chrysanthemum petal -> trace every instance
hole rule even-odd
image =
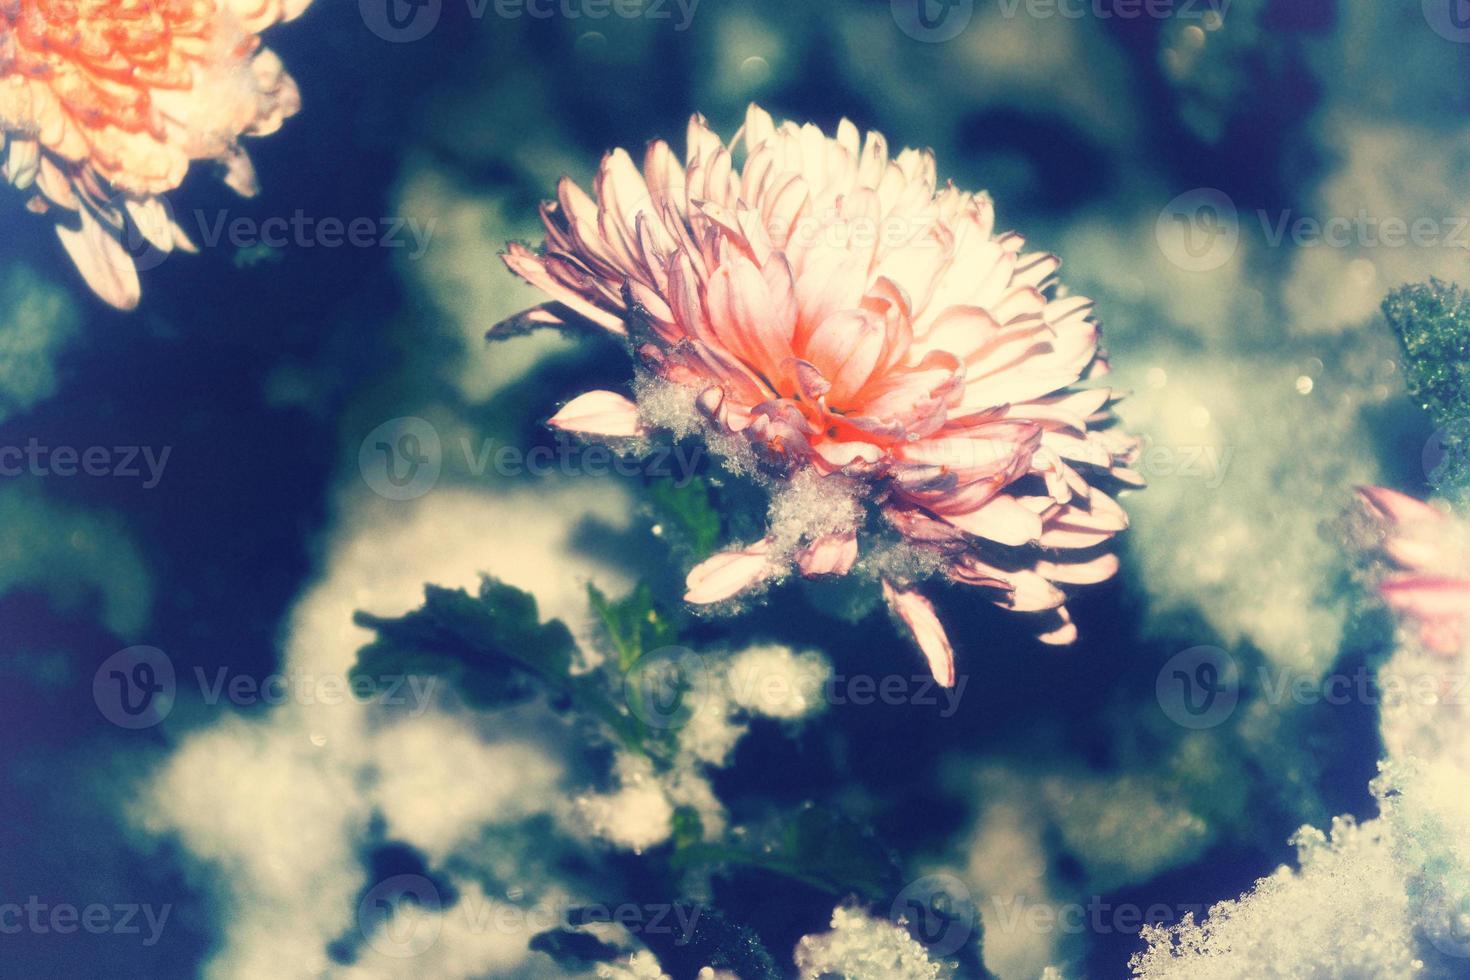
[[[762,541],[746,549],[722,552],[707,559],[690,571],[686,580],[686,601],[698,605],[711,604],[735,597],[773,574],[774,570],[768,559],[770,543]]]
[[[584,434],[614,437],[636,437],[645,433],[637,405],[624,396],[614,392],[597,390],[585,393],[569,402],[547,423],[557,429]]]
[[[949,688],[955,686],[956,676],[954,652],[946,631],[929,600],[915,590],[900,590],[884,579],[882,586],[884,597],[890,609],[905,625],[914,641],[925,657],[932,675],[942,686]]]

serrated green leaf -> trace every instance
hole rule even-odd
[[[472,706],[487,710],[519,702],[542,690],[572,698],[580,708],[600,720],[628,747],[644,751],[642,727],[607,697],[594,677],[572,673],[575,642],[568,628],[558,620],[541,622],[534,596],[486,576],[477,595],[427,585],[424,606],[400,618],[383,618],[359,611],[355,623],[378,632],[378,639],[360,650],[358,662],[352,672],[354,683],[371,684],[386,676],[409,674],[435,674],[449,677]]]
[[[775,845],[755,848],[697,841],[675,851],[672,863],[679,868],[733,866],[756,868],[796,880],[839,897],[854,894],[868,900],[879,900],[891,894],[901,879],[901,870],[888,850],[868,829],[840,814],[817,807],[806,807],[784,825],[783,833]]]
[[[677,640],[677,626],[656,608],[651,589],[645,584],[641,583],[628,597],[618,602],[612,602],[592,584],[588,585],[589,599],[617,655],[620,672],[626,673],[635,666],[645,653],[671,645]]]
[[[713,554],[721,540],[722,527],[720,513],[711,500],[711,491],[705,480],[695,477],[682,484],[670,479],[655,480],[649,483],[647,491],[650,503],[666,528],[665,533],[669,540],[688,550],[696,562]]]

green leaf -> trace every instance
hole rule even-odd
[[[714,553],[721,539],[721,514],[711,501],[711,491],[704,479],[696,477],[681,485],[673,479],[650,481],[647,491],[650,502],[660,520],[665,526],[665,533],[669,540],[691,552],[696,562]]]
[[[681,806],[675,810],[671,821],[672,825],[672,836],[674,847],[680,849],[699,843],[703,838],[703,824],[698,812],[693,807]]]
[[[603,942],[590,933],[569,929],[559,928],[541,932],[531,938],[528,948],[547,955],[568,971],[585,972],[589,964],[610,962],[620,955],[619,948]]]
[[[625,674],[637,664],[644,654],[672,644],[676,641],[678,630],[676,625],[656,609],[651,589],[645,584],[641,583],[628,597],[618,602],[612,602],[592,584],[588,585],[589,599],[617,655],[619,670]]]
[[[693,976],[704,967],[730,971],[743,980],[780,980],[783,975],[776,961],[753,929],[735,921],[721,910],[706,903],[679,903],[684,907],[670,916],[676,924],[692,920],[692,926],[687,934],[675,929],[672,934],[648,932],[641,936],[663,967],[675,976]]]
[[[879,901],[894,893],[902,879],[902,871],[891,853],[869,829],[835,812],[810,805],[784,823],[777,840],[765,846],[746,847],[715,843],[692,843],[676,850],[672,860],[675,868],[737,866],[759,869],[796,880],[838,897],[857,895],[868,901]]]
[[[430,585],[425,588],[425,605],[401,618],[391,619],[358,612],[355,623],[378,632],[378,639],[362,649],[352,673],[355,690],[365,689],[383,679],[412,673],[448,676],[468,703],[480,709],[493,709],[526,700],[542,690],[571,699],[584,712],[600,720],[616,738],[635,751],[646,752],[644,727],[607,696],[598,676],[572,674],[575,641],[566,626],[557,620],[541,623],[534,596],[486,576],[477,595]]]
[[[1391,293],[1384,304],[1384,314],[1398,336],[1405,354],[1405,372],[1410,394],[1429,414],[1440,431],[1443,465],[1431,476],[1439,489],[1470,490],[1470,294],[1457,285],[1433,279],[1429,283],[1404,286]]]
[[[570,631],[559,621],[541,624],[533,596],[486,577],[478,595],[427,585],[423,607],[401,618],[387,619],[360,612],[354,617],[357,624],[377,631],[380,638],[362,649],[352,675],[357,683],[371,683],[382,677],[406,674],[437,674],[451,677],[469,704],[482,708],[497,707],[527,699],[537,690],[536,680],[562,685],[570,674],[574,644]]]

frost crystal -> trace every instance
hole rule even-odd
[[[936,980],[953,976],[949,965],[932,961],[923,946],[903,928],[886,920],[876,918],[853,906],[834,909],[831,932],[805,936],[798,943],[794,956],[799,976],[806,980],[836,976],[851,980]]]

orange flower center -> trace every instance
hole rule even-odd
[[[0,0],[0,79],[17,76],[49,88],[65,111],[84,131],[112,127],[131,133],[147,132],[162,139],[162,121],[152,102],[152,90],[189,89],[194,83],[194,67],[211,57],[219,18],[215,0]],[[250,53],[259,40],[243,33],[239,57]]]

